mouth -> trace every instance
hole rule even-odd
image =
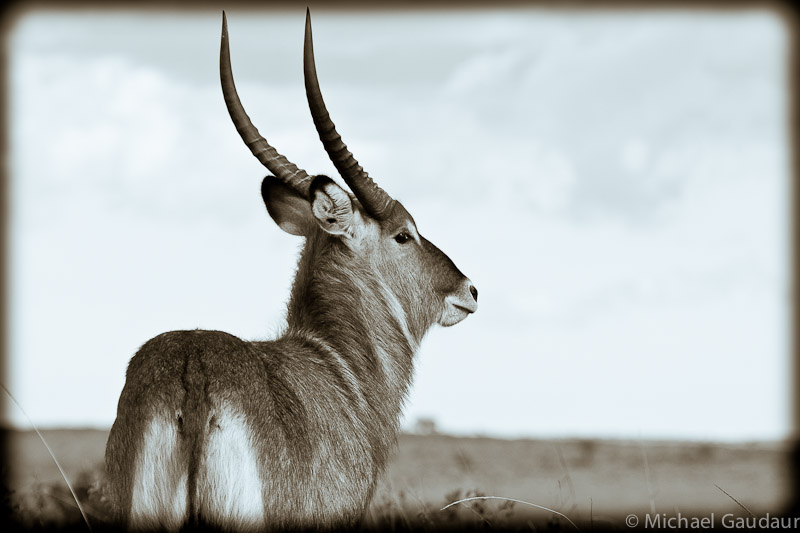
[[[448,327],[454,325],[460,322],[475,311],[475,308],[470,308],[450,302],[448,302],[438,322],[441,326]]]

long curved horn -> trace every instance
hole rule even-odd
[[[327,110],[319,87],[314,58],[310,13],[307,8],[304,50],[304,74],[307,97],[312,116],[321,141],[332,162],[346,183],[370,215],[379,220],[387,218],[393,209],[395,201],[369,177],[348,149],[337,132]]]
[[[311,178],[305,171],[299,168],[274,149],[258,131],[243,108],[236,90],[231,67],[226,16],[223,10],[221,46],[220,57],[220,71],[221,83],[225,102],[232,120],[241,137],[256,158],[272,173],[278,178],[305,196],[308,194]]]

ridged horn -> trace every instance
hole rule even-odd
[[[321,141],[332,162],[341,176],[370,215],[379,220],[385,219],[390,215],[395,203],[394,199],[376,184],[362,168],[342,140],[337,132],[326,108],[320,89],[316,71],[313,48],[310,12],[307,8],[304,49],[304,74],[307,97],[312,116]]]
[[[235,86],[231,67],[226,15],[223,10],[220,61],[220,75],[223,94],[228,111],[235,126],[242,139],[256,158],[273,174],[279,179],[305,196],[308,194],[311,178],[306,172],[292,163],[269,144],[252,123],[241,103]]]

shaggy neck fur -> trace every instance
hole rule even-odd
[[[286,337],[299,336],[311,336],[325,343],[338,353],[348,365],[361,386],[369,412],[362,414],[366,419],[387,428],[397,428],[400,414],[413,374],[413,356],[422,338],[435,320],[431,317],[410,317],[410,312],[393,293],[372,264],[365,260],[359,269],[359,261],[352,256],[353,252],[321,232],[316,232],[308,238],[301,256],[288,307]]]

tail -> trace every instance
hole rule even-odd
[[[187,363],[183,378],[183,385],[186,392],[182,407],[182,412],[178,417],[179,436],[182,454],[186,458],[187,470],[187,519],[190,524],[195,526],[199,525],[198,476],[201,467],[205,444],[209,430],[209,400],[206,395],[207,385],[207,379],[205,371],[199,358],[189,357]]]
[[[141,448],[138,452],[131,496],[131,503],[128,525],[133,530],[158,530],[177,531],[186,524],[197,525],[199,516],[197,499],[198,489],[198,473],[201,467],[208,427],[209,407],[205,392],[206,388],[205,377],[200,361],[193,357],[188,357],[183,375],[184,399],[177,410],[171,411],[175,407],[166,407],[151,419],[145,430]]]
[[[207,395],[209,374],[203,366],[201,357],[188,361],[184,379],[185,395],[183,405],[182,430],[179,434],[183,452],[188,466],[187,485],[187,523],[192,526],[209,526],[220,529],[240,531],[258,531],[264,529],[264,514],[263,485],[259,474],[260,468],[252,431],[243,414],[225,401],[216,401]]]
[[[235,530],[264,530],[265,514],[261,468],[253,433],[243,413],[224,401],[219,402],[208,396],[208,378],[200,357],[188,357],[182,379],[184,393],[180,408],[166,417],[167,412],[153,419],[144,433],[143,446],[138,455],[129,522],[131,529],[162,530],[178,530],[185,525]]]

